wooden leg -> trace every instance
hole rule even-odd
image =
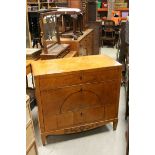
[[[118,120],[119,119],[113,121],[113,130],[116,130],[117,128]]]
[[[43,146],[45,146],[46,142],[46,136],[42,134],[41,133],[41,138]]]

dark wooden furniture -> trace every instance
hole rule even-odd
[[[93,50],[92,54],[95,55],[99,54],[100,52],[100,48],[102,44],[101,42],[102,34],[102,22],[100,21],[90,21],[92,22],[88,22],[88,24],[89,28],[93,29]]]
[[[118,114],[119,100],[121,77],[121,64],[120,64],[109,57],[104,55],[95,55],[93,56],[88,56],[59,59],[39,61],[34,63],[33,66],[36,88],[36,94],[38,106],[39,120],[42,143],[45,146],[46,136],[51,135],[67,134],[79,132],[84,131],[98,127],[106,124],[113,121],[113,128],[115,131],[117,126],[118,120]]]
[[[115,22],[111,20],[105,20],[104,22],[104,26],[102,40],[102,47],[105,41],[106,42],[111,43],[112,42],[113,47],[115,44],[115,31],[114,26],[115,28]]]
[[[97,4],[96,0],[87,0],[88,5],[87,3],[88,7],[88,22],[90,22],[94,21],[95,23],[97,16]]]
[[[88,27],[87,22],[88,24],[88,5],[87,0],[68,0],[68,6],[71,8],[78,8],[82,11],[83,15],[83,27],[86,28]]]
[[[57,9],[57,11],[53,12],[57,15],[59,15],[58,19],[59,23],[58,24],[59,30],[61,25],[61,34],[59,33],[61,36],[62,37],[70,37],[74,38],[75,41],[78,37],[79,36],[83,34],[82,32],[83,30],[83,14],[80,9],[74,8],[60,8],[62,9]]]
[[[83,30],[83,35],[80,36],[80,38],[79,36],[77,40],[74,40],[70,38],[62,38],[61,36],[60,40],[62,44],[70,44],[70,50],[73,51],[77,51],[77,54],[80,56],[88,55],[92,55],[94,53],[92,52],[96,52],[93,49],[94,41],[93,43],[94,33],[93,34],[94,30],[92,29],[88,29],[84,31]]]
[[[36,47],[38,48],[38,44],[39,44],[41,48],[42,46],[42,45],[40,33],[40,27],[39,23],[40,13],[39,11],[29,11],[28,14],[29,26],[32,42],[32,46],[33,48]]]
[[[64,57],[66,54],[70,52],[70,48],[69,50],[70,45],[68,44],[61,44],[60,42],[60,38],[58,29],[57,20],[56,12],[54,11],[50,11],[52,12],[41,13],[41,20],[40,24],[42,37],[43,41],[43,51],[40,56],[42,60],[43,59],[51,59]]]

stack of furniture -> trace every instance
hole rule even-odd
[[[109,42],[107,43],[111,42],[110,43],[112,42],[113,47],[115,44],[115,27],[114,29],[115,25],[115,22],[112,20],[105,20],[104,22],[104,26],[102,40],[102,47],[104,43],[105,42]]]
[[[36,87],[36,94],[38,106],[39,120],[42,143],[45,145],[47,135],[52,135],[67,134],[74,133],[84,131],[98,127],[106,124],[113,121],[113,129],[115,130],[117,126],[118,120],[119,95],[120,91],[121,75],[121,64],[115,61],[111,58],[107,56],[101,55],[97,55],[93,56],[87,56],[62,59],[46,60],[41,62],[37,62],[33,63],[34,74]]]
[[[35,139],[34,128],[31,114],[30,105],[30,99],[28,95],[26,95],[26,155],[38,155],[38,153]]]

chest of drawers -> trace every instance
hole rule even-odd
[[[46,140],[46,136],[51,135],[66,134],[79,132],[95,128],[106,124],[113,121],[113,128],[116,129],[118,118],[118,111],[119,97],[121,77],[121,66],[119,63],[108,57],[103,55],[94,55],[92,56],[88,56],[69,58],[42,61],[37,63],[37,62],[33,64],[33,68],[35,80],[36,88],[36,95],[38,104],[39,118],[40,127],[42,142],[44,145]]]

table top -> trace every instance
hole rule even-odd
[[[113,66],[121,67],[122,65],[113,59],[105,55],[92,55],[90,56],[85,56],[68,58],[64,58],[48,60],[42,60],[34,61],[32,62],[33,74],[35,76],[47,75],[54,74],[64,73],[86,70],[93,69],[115,67]]]
[[[26,55],[32,55],[34,53],[41,51],[41,49],[37,48],[26,48]]]

